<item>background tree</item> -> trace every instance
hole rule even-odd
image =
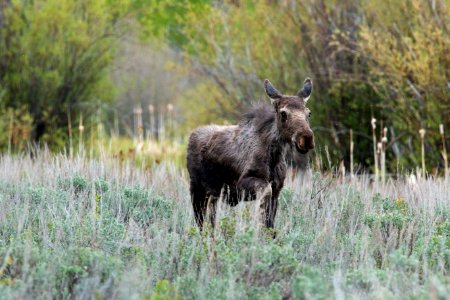
[[[66,135],[69,115],[72,111],[72,119],[81,109],[82,103],[84,109],[91,110],[100,103],[112,99],[111,88],[107,79],[107,68],[112,60],[117,39],[123,32],[128,10],[126,2],[121,1],[122,5],[118,7],[114,1],[38,0],[34,1],[14,1],[4,6],[3,14],[4,18],[0,44],[0,59],[2,71],[0,82],[3,92],[3,100],[6,106],[16,109],[26,105],[33,121],[33,137],[35,141],[42,141],[57,145],[63,144]]]
[[[427,156],[434,161],[440,161],[440,148],[439,124],[443,123],[446,128],[450,128],[450,18],[448,1],[423,1],[416,0],[404,2],[372,1],[364,6],[366,21],[361,27],[359,46],[359,51],[365,55],[369,64],[367,75],[374,90],[379,98],[383,100],[378,107],[387,123],[392,126],[392,134],[395,127],[398,139],[395,143],[396,148],[394,152],[399,160],[403,160],[407,164],[418,164],[417,154],[419,147],[418,131],[422,128],[427,129]]]
[[[288,92],[307,76],[311,76],[315,83],[316,91],[310,105],[313,112],[312,125],[317,133],[318,145],[328,145],[333,165],[337,165],[340,160],[349,161],[349,130],[353,129],[355,137],[355,159],[365,167],[373,166],[370,119],[375,116],[379,121],[378,128],[387,127],[389,138],[387,146],[388,161],[392,162],[390,168],[395,169],[398,162],[407,165],[417,165],[415,158],[419,151],[417,130],[422,127],[430,127],[435,129],[427,141],[428,155],[439,162],[438,122],[442,122],[449,128],[448,89],[449,76],[448,72],[449,14],[447,2],[418,0],[403,3],[338,1],[292,1],[280,2],[268,1],[220,1],[204,7],[202,12],[185,7],[182,21],[186,25],[178,27],[185,39],[178,45],[192,69],[204,78],[182,100],[188,108],[194,103],[196,107],[202,107],[203,118],[188,117],[201,123],[217,120],[236,122],[242,111],[254,101],[264,98],[260,84],[264,78],[271,78],[281,90]],[[184,113],[190,115],[196,113],[188,109]],[[195,125],[191,122],[186,126],[191,127]]]
[[[0,108],[4,116],[14,115],[13,127],[32,134],[35,141],[44,141],[56,146],[64,145],[68,131],[68,119],[76,120],[80,113],[88,123],[101,117],[112,133],[120,122],[120,133],[131,135],[132,107],[139,103],[145,112],[152,102],[160,115],[169,103],[176,104],[176,121],[183,125],[179,133],[186,136],[195,126],[211,122],[220,123],[236,122],[244,110],[256,101],[267,101],[262,88],[262,79],[269,78],[284,93],[294,93],[307,75],[313,78],[315,89],[310,106],[313,113],[311,122],[316,134],[318,148],[315,154],[331,160],[330,166],[349,161],[349,129],[354,133],[354,160],[367,170],[374,167],[370,119],[375,116],[379,129],[387,128],[386,160],[390,163],[389,170],[395,170],[398,164],[407,167],[417,166],[420,149],[418,129],[426,128],[426,155],[438,168],[444,163],[439,154],[442,144],[437,127],[440,123],[450,129],[449,78],[450,19],[449,4],[447,0],[417,0],[395,3],[382,0],[369,1],[303,0],[273,1],[237,0],[164,0],[89,1],[61,0],[0,0]],[[11,141],[11,117],[0,121],[0,131],[9,133],[0,137],[2,141]],[[16,125],[21,117],[29,127]]]

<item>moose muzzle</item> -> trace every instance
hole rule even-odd
[[[298,135],[295,141],[295,144],[297,151],[303,154],[306,154],[309,150],[314,149],[314,136],[312,131],[308,129],[308,131]]]

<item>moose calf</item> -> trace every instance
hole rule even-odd
[[[271,99],[272,105],[265,103],[258,104],[245,114],[238,125],[227,126],[211,125],[199,127],[190,136],[187,152],[187,166],[190,177],[190,190],[195,219],[198,226],[202,228],[206,212],[208,207],[211,224],[214,225],[217,199],[222,195],[227,203],[234,207],[241,200],[246,201],[260,199],[260,205],[259,209],[261,221],[266,227],[272,228],[277,210],[279,194],[282,188],[286,176],[285,149],[294,149],[303,154],[314,148],[314,136],[309,124],[310,112],[306,105],[312,91],[312,82],[308,77],[299,92],[294,96],[283,95],[272,86],[268,79],[263,82],[266,93]],[[290,144],[294,147],[284,147]]]

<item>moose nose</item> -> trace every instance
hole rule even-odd
[[[312,130],[308,130],[303,133],[299,135],[299,137],[297,141],[297,145],[299,149],[301,149],[305,151],[307,151],[311,149],[314,149],[314,136]]]

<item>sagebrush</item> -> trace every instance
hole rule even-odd
[[[208,226],[202,234],[194,225],[186,172],[171,164],[157,165],[148,170],[107,159],[91,160],[81,155],[72,158],[42,152],[33,157],[4,155],[0,157],[0,298],[67,298],[88,299],[94,298],[123,299],[257,299],[304,298],[308,299],[349,298],[446,298],[450,292],[450,185],[442,180],[429,179],[411,183],[401,180],[374,184],[364,175],[349,182],[342,182],[332,176],[314,172],[289,177],[279,199],[279,214],[275,224],[277,239],[272,239],[270,233],[256,230],[255,203],[240,204],[235,208],[219,205],[215,232]]]

